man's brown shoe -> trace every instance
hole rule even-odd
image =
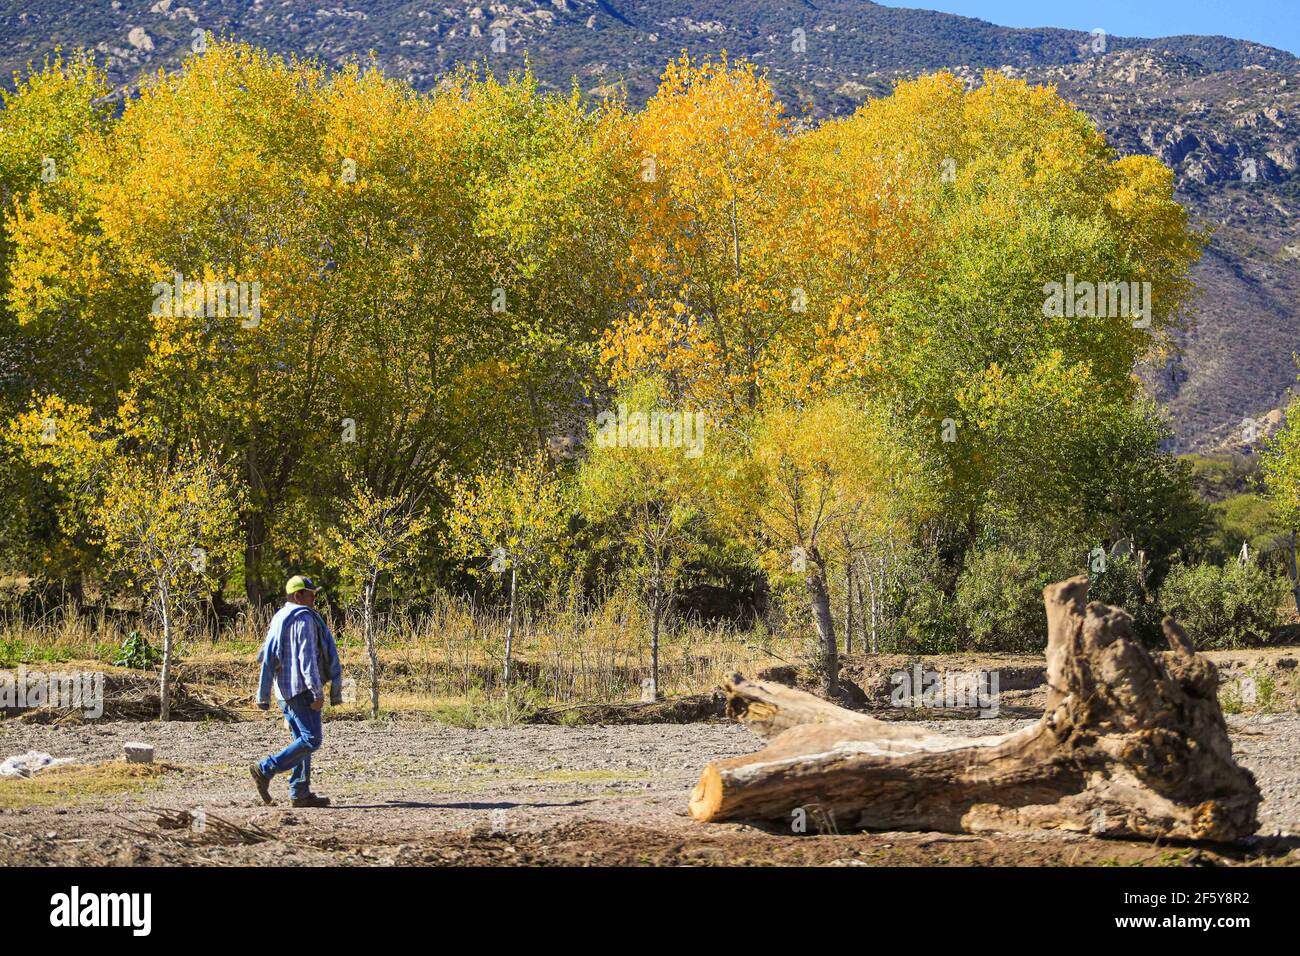
[[[294,808],[321,808],[330,806],[330,798],[310,793],[304,797],[296,797],[292,798],[291,803]]]
[[[263,773],[257,763],[249,764],[249,772],[254,782],[258,792],[262,800],[265,805],[271,805],[273,801],[269,790],[270,778]]]

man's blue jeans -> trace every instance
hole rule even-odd
[[[309,690],[280,703],[294,739],[288,747],[261,762],[260,768],[267,777],[290,770],[289,791],[291,798],[306,797],[310,792],[311,755],[320,747],[323,740],[322,712],[311,707],[314,699]]]

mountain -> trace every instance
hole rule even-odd
[[[544,86],[598,94],[623,84],[634,103],[652,94],[665,62],[685,48],[697,54],[726,50],[763,66],[791,110],[822,116],[849,112],[869,97],[886,94],[897,79],[947,67],[975,83],[986,67],[1058,88],[1062,95],[1087,112],[1121,152],[1155,154],[1176,171],[1179,198],[1215,235],[1197,271],[1199,316],[1179,358],[1144,374],[1152,390],[1170,409],[1181,449],[1207,450],[1239,444],[1243,419],[1261,417],[1283,404],[1297,373],[1291,355],[1300,345],[1300,58],[1260,44],[1220,37],[1126,38],[1055,29],[1011,29],[971,18],[851,0],[748,0],[726,4],[701,0],[528,0],[499,4],[444,0],[377,0],[343,3],[326,0],[160,0],[156,2],[28,0],[0,11],[0,68],[7,73],[43,56],[55,46],[91,48],[124,92],[150,71],[175,69],[203,30],[335,64],[373,54],[384,69],[426,90],[458,62],[488,62],[498,73],[530,64]]]

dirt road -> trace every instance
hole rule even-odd
[[[86,763],[118,759],[127,740],[154,743],[159,761],[175,767],[155,776],[96,782],[94,788],[51,770],[28,781],[0,781],[0,864],[548,864],[753,864],[772,863],[907,864],[1300,863],[1300,716],[1229,717],[1239,758],[1257,774],[1264,795],[1259,836],[1239,847],[1169,846],[1051,833],[1011,838],[917,833],[786,835],[734,824],[700,826],[685,816],[686,796],[705,762],[757,749],[761,740],[742,727],[722,723],[603,727],[524,726],[501,729],[459,729],[423,721],[327,722],[325,746],[316,759],[313,787],[337,802],[330,810],[289,809],[282,777],[273,784],[276,806],[262,807],[244,767],[285,744],[287,732],[275,719],[237,723],[139,724],[116,721],[65,727],[0,723],[0,758],[34,749]],[[251,845],[234,844],[209,826],[202,831],[158,829],[154,808],[197,810],[243,826],[256,825],[273,838]],[[928,725],[953,734],[1001,733],[1024,725],[1024,720],[946,720]]]

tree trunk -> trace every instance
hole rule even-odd
[[[268,536],[265,519],[265,486],[259,454],[261,423],[255,415],[249,424],[248,439],[243,455],[248,494],[246,505],[241,515],[244,537],[243,561],[246,596],[251,610],[265,604],[266,596],[260,572],[262,551]],[[260,392],[258,369],[250,367],[248,397],[257,396]]]
[[[652,700],[659,700],[659,654],[660,632],[662,612],[662,601],[658,582],[654,586],[652,600],[651,679],[650,695]]]
[[[85,603],[84,573],[78,569],[65,579],[65,591],[75,612],[80,613]]]
[[[503,676],[503,683],[508,689],[512,678],[512,656],[515,628],[517,593],[516,570],[512,562],[510,582],[510,597],[506,637],[505,658]]]
[[[816,555],[809,553],[810,565],[807,575],[807,586],[809,603],[818,632],[821,651],[821,664],[823,671],[823,685],[826,694],[833,698],[838,696],[838,656],[834,625],[824,568]]]
[[[1292,530],[1289,540],[1289,558],[1293,597],[1297,611],[1300,611],[1300,565],[1297,561],[1297,531]]]
[[[845,577],[846,591],[845,650],[846,655],[853,653],[853,595],[854,587],[853,561],[851,553],[846,563],[846,572]]]
[[[213,635],[214,640],[219,632],[222,624],[234,621],[238,613],[237,608],[226,599],[224,591],[229,577],[228,573],[223,572],[209,592],[209,604],[215,619],[216,626]]]
[[[377,574],[371,576],[365,584],[363,596],[363,621],[364,635],[369,661],[371,701],[371,719],[377,719],[379,712],[379,662],[377,652],[377,644],[373,621],[374,615],[374,605],[378,579]]]
[[[751,683],[736,675],[728,682],[729,712],[776,736],[764,751],[707,765],[690,799],[690,814],[701,822],[735,818],[788,823],[798,810],[814,811],[839,828],[921,829],[975,832],[1051,828],[1116,836],[1231,841],[1255,832],[1260,794],[1252,774],[1236,763],[1217,697],[1218,672],[1209,660],[1196,654],[1179,625],[1167,618],[1163,627],[1171,650],[1152,655],[1134,638],[1131,618],[1123,611],[1087,601],[1087,577],[1082,576],[1044,589],[1049,621],[1047,656],[1048,698],[1044,715],[1036,724],[1008,735],[963,739],[871,719],[786,687]]]
[[[260,574],[260,555],[268,537],[261,511],[254,504],[245,513],[243,518],[244,530],[244,547],[243,560],[246,596],[251,608],[261,607],[266,601],[267,596]]]
[[[172,660],[172,641],[170,611],[167,590],[165,586],[159,590],[160,611],[163,631],[163,653],[160,683],[160,721],[167,722],[170,718],[170,675]]]
[[[870,592],[870,651],[873,655],[878,654],[878,638],[879,608],[877,580],[869,564],[865,569],[867,575]],[[883,567],[884,557],[879,560],[882,568],[882,588],[883,586]]]

